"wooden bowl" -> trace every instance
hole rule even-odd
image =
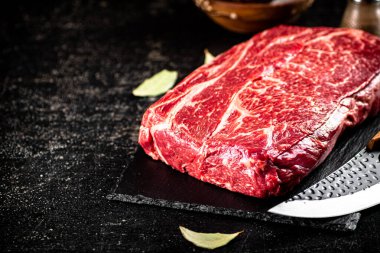
[[[267,1],[263,0],[256,2],[240,2],[224,0],[194,0],[195,4],[211,18],[214,22],[231,31],[241,33],[251,33],[263,30],[270,27],[283,23],[288,23],[294,21],[304,11],[309,7],[310,7],[314,0],[277,0]]]

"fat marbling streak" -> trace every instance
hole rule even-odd
[[[350,160],[338,169],[320,181],[298,194],[268,210],[269,212],[287,216],[307,218],[324,218],[340,216],[356,212],[380,204],[380,151],[370,151],[365,147]],[[380,135],[380,131],[371,141],[373,142],[375,137]]]

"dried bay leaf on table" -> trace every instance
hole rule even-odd
[[[145,80],[136,88],[132,92],[133,96],[144,97],[152,97],[160,95],[166,93],[169,89],[173,87],[178,77],[178,71],[170,71],[165,69],[150,77]],[[204,64],[209,64],[215,58],[206,48],[204,51],[205,58],[204,59]]]
[[[205,54],[204,64],[208,64],[216,57],[214,56],[210,53],[208,49],[204,49],[204,56]]]
[[[215,249],[219,247],[221,247],[227,244],[241,233],[244,231],[241,231],[233,234],[213,233],[205,233],[195,232],[181,226],[179,226],[179,228],[182,234],[185,239],[191,242],[195,245],[202,248],[211,249]]]
[[[152,97],[160,95],[165,93],[171,88],[172,88],[176,81],[178,77],[178,72],[176,71],[171,71],[164,69],[151,77],[145,80],[136,88],[132,91],[133,96],[146,97]]]

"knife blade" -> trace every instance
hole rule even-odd
[[[268,210],[268,212],[287,216],[305,218],[326,218],[340,216],[367,209],[380,203],[380,151],[372,150],[378,147],[380,132],[371,139],[366,148],[364,148],[342,166],[326,177],[310,187]]]

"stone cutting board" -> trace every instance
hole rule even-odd
[[[107,196],[108,199],[140,204],[153,205],[171,208],[235,216],[251,219],[255,219],[280,223],[343,231],[351,231],[355,229],[360,218],[360,212],[336,218],[320,219],[308,219],[294,218],[271,214],[267,210],[296,193],[300,192],[326,176],[342,165],[358,152],[376,132],[380,130],[380,116],[367,120],[359,126],[346,131],[338,141],[335,147],[324,163],[309,175],[299,186],[286,196],[279,198],[259,199],[232,192],[200,181],[172,169],[161,161],[155,161],[145,154],[142,149],[138,148],[134,159],[122,173],[113,192]]]

